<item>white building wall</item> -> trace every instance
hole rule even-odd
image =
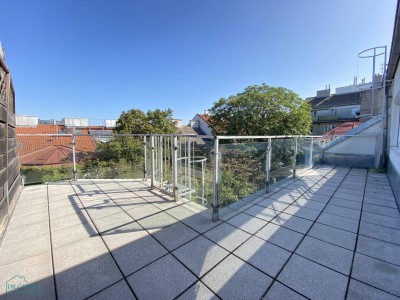
[[[341,142],[336,145],[329,148],[329,153],[342,154],[352,154],[371,155],[375,155],[375,151],[379,137],[380,131],[381,122],[379,122],[359,133],[357,136],[351,137]]]
[[[23,116],[17,115],[16,118],[16,126],[27,126],[31,127],[39,125],[38,124],[39,120],[37,116]]]
[[[389,158],[399,174],[400,172],[400,138],[399,134],[400,120],[400,68],[397,67],[392,86],[391,95],[394,97],[390,100],[394,102],[392,102],[390,114],[391,118],[391,123],[389,126],[390,129],[389,134],[389,147],[390,145],[389,154]]]
[[[195,122],[192,123],[191,121],[192,127],[196,128],[200,128],[205,135],[213,135],[211,127],[209,126],[207,122],[206,122],[198,115],[197,115],[191,120]]]

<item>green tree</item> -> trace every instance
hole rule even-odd
[[[222,98],[213,105],[210,112],[211,119],[210,122],[215,133],[226,135],[292,135],[309,134],[311,125],[311,117],[309,104],[305,102],[295,93],[285,88],[279,87],[271,87],[265,84],[246,87],[244,92],[226,98]]]
[[[132,109],[126,112],[124,110],[118,119],[115,127],[114,132],[118,133],[131,134],[161,134],[176,133],[177,129],[175,123],[171,121],[173,113],[171,109],[163,110],[157,109],[153,111],[150,110],[146,113],[138,109]]]
[[[114,132],[121,134],[163,134],[176,133],[177,129],[175,123],[171,121],[173,112],[170,109],[164,110],[157,109],[153,111],[150,110],[146,113],[138,109],[130,109],[132,110],[122,112],[117,122]],[[99,143],[98,142],[96,160],[91,163],[97,168],[100,168],[102,162],[119,163],[121,164],[126,163],[135,168],[136,169],[140,169],[144,162],[144,153],[143,138],[134,136],[117,136],[105,143]]]

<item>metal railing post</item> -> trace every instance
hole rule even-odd
[[[146,180],[147,178],[147,140],[145,135],[143,139],[144,153],[144,158],[143,171],[144,175],[143,173],[143,179]]]
[[[178,182],[178,170],[177,166],[178,162],[177,157],[178,159],[178,139],[176,135],[174,135],[172,139],[172,161],[173,181],[173,192],[175,201],[177,201],[179,200]]]
[[[73,165],[73,180],[75,181],[77,180],[77,176],[76,159],[76,155],[75,151],[76,139],[75,132],[72,136],[72,141],[71,145],[72,143]]]
[[[313,166],[313,137],[311,137],[310,146],[310,150],[309,165],[310,170]]]
[[[268,144],[266,150],[266,157],[265,174],[266,192],[267,193],[269,192],[270,188],[270,178],[271,160],[272,146],[272,142],[271,138],[268,138]]]
[[[154,188],[155,176],[155,153],[154,136],[152,135],[150,136],[151,154],[151,188]]]
[[[211,204],[212,210],[212,221],[218,221],[219,217],[219,181],[219,141],[217,135],[214,139],[214,169],[214,188],[213,203]]]
[[[159,165],[159,170],[158,168],[159,174],[159,189],[160,187],[163,191],[164,190],[163,175],[163,148],[164,150],[163,143],[163,138],[164,137],[160,136],[158,138],[158,147],[159,145],[158,153],[158,157],[159,161],[157,162]]]
[[[295,137],[295,143],[294,154],[293,161],[294,159],[293,166],[293,178],[296,178],[296,164],[297,160],[298,144],[298,139],[299,138]]]

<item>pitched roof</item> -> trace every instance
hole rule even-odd
[[[207,123],[209,124],[209,122],[211,118],[209,115],[201,114],[196,114]]]
[[[364,122],[359,121],[356,121],[352,122],[345,122],[323,134],[322,138],[325,140],[331,140],[335,138],[336,137],[343,135],[349,131],[357,127],[363,123]]]
[[[72,164],[73,158],[72,148],[60,145],[56,145],[45,148],[39,150],[20,157],[20,163],[23,165],[42,165],[40,166],[49,165],[55,165]],[[76,151],[75,153],[76,161],[79,162],[84,159],[84,153],[81,151]]]
[[[60,130],[64,130],[66,126],[62,125],[44,124],[40,124],[33,127],[17,126],[16,129],[16,133],[19,134],[55,134],[59,133]]]
[[[326,97],[321,97],[307,98],[307,99],[313,110],[318,109],[334,107],[340,106],[355,105],[360,105],[361,101],[361,92],[357,92],[353,93],[342,94],[336,95],[336,94]]]

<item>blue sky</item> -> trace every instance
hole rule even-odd
[[[310,0],[241,0],[141,0],[106,0],[0,0],[0,40],[6,51],[6,61],[12,72],[16,94],[17,115],[37,115],[41,118],[84,117],[95,119],[117,119],[122,111],[137,108],[144,110],[172,108],[175,117],[188,121],[197,113],[201,113],[219,99],[242,91],[246,86],[263,83],[289,88],[304,98],[315,95],[316,91],[330,84],[332,88],[351,84],[355,75],[370,79],[372,67],[370,60],[357,60],[357,54],[364,49],[384,45],[390,48],[396,4],[396,0],[338,0],[332,1]]]

